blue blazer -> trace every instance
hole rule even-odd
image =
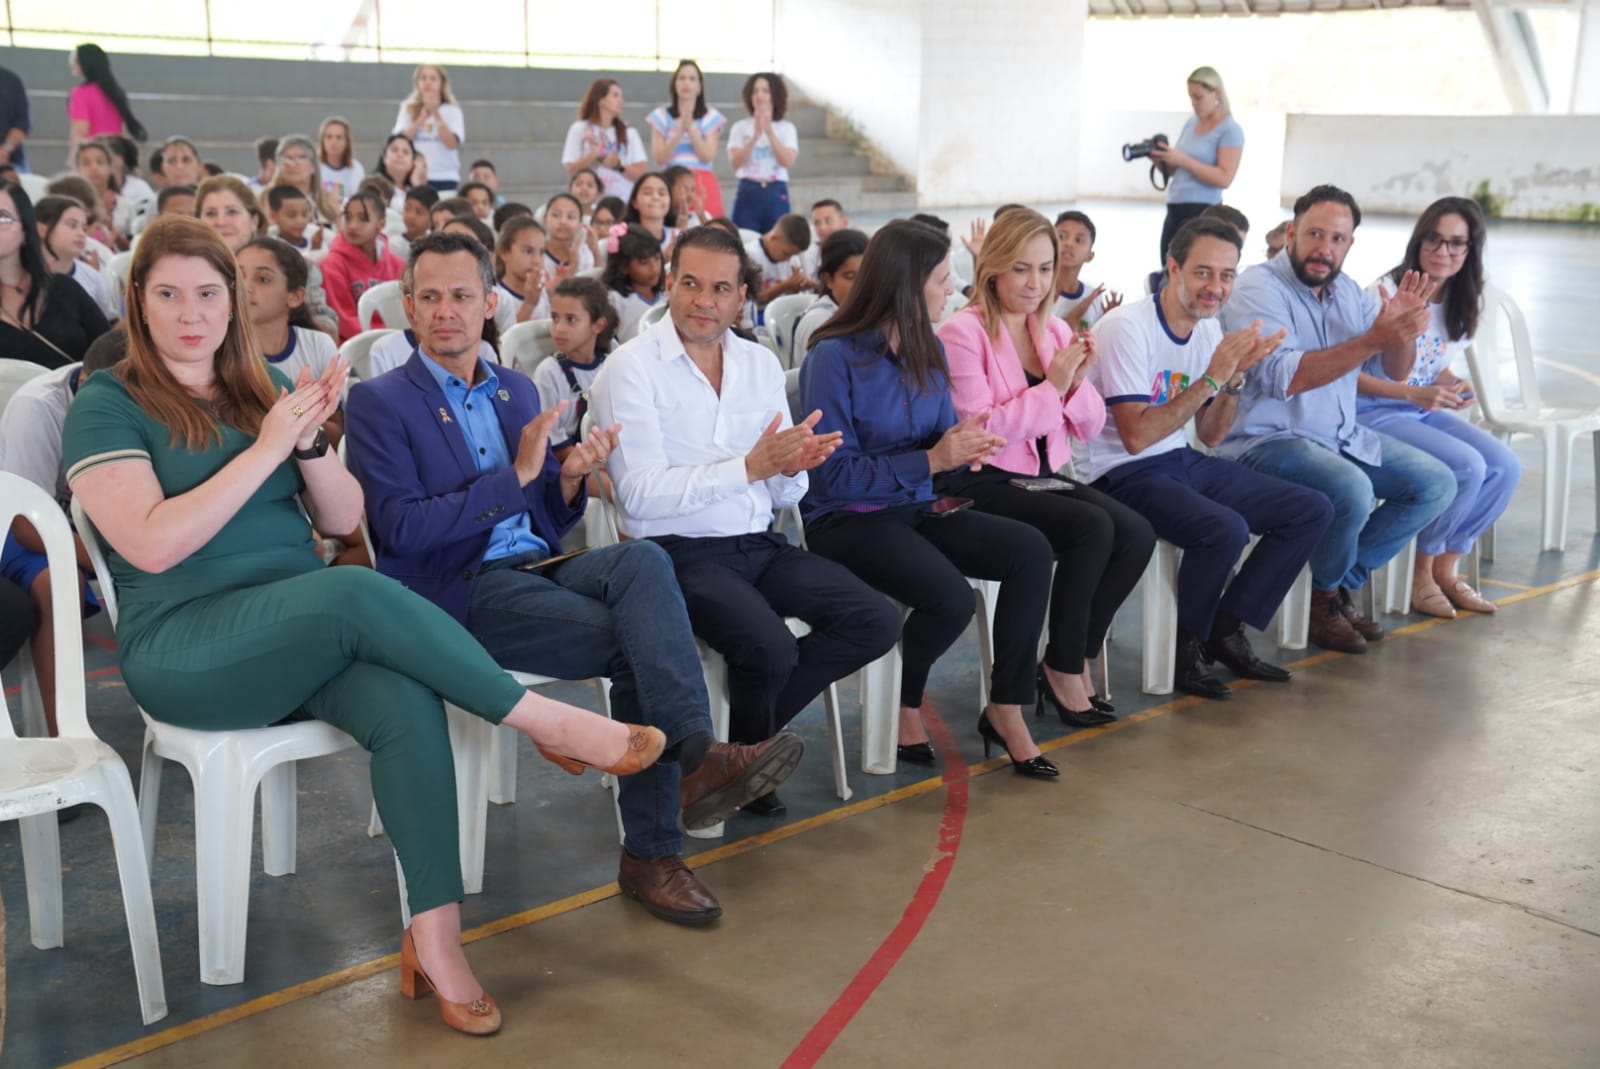
[[[473,582],[477,575],[493,528],[516,512],[528,512],[533,531],[559,554],[561,536],[581,518],[586,504],[586,490],[570,505],[561,494],[559,461],[548,451],[540,478],[521,488],[512,466],[489,474],[479,474],[462,429],[449,415],[449,403],[417,351],[404,366],[352,387],[345,409],[348,464],[364,491],[367,518],[378,570],[427,598],[465,625]],[[511,367],[496,369],[500,384],[494,403],[510,456],[515,457],[523,427],[541,411],[537,391],[529,378]]]

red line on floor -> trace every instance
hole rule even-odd
[[[86,631],[84,635],[85,640],[89,643],[110,651],[117,651],[117,645],[113,639],[94,633]]]
[[[830,1007],[782,1063],[782,1069],[809,1069],[817,1063],[892,971],[919,934],[940,897],[956,861],[968,806],[969,772],[950,731],[929,702],[924,711],[926,726],[942,760],[946,799],[940,826],[935,862],[925,874],[897,924]]]

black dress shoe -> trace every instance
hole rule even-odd
[[[788,811],[786,805],[774,791],[758,797],[749,802],[743,807],[742,812],[760,817],[775,818],[786,816]]]
[[[930,742],[925,741],[917,743],[897,745],[897,760],[909,763],[930,766],[936,764],[936,756]]]
[[[1035,717],[1044,718],[1047,709],[1053,710],[1065,726],[1083,728],[1096,727],[1115,722],[1116,718],[1093,707],[1083,710],[1071,710],[1055,695],[1042,664],[1036,678],[1038,701]]]
[[[1270,682],[1287,682],[1293,677],[1290,671],[1262,660],[1256,655],[1242,627],[1221,639],[1213,638],[1205,644],[1204,654],[1209,660],[1220,663],[1229,669],[1238,677]]]
[[[1232,690],[1210,673],[1203,645],[1199,639],[1181,635],[1177,646],[1174,682],[1176,689],[1189,694],[1213,700],[1221,700],[1231,698]]]

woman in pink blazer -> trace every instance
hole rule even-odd
[[[1107,417],[1103,400],[1085,377],[1094,355],[1092,334],[1074,336],[1069,325],[1051,315],[1058,244],[1055,230],[1043,215],[1022,208],[1005,211],[990,228],[975,266],[972,302],[937,328],[946,351],[957,416],[988,412],[987,429],[1008,443],[978,471],[960,471],[941,478],[939,493],[973,499],[977,509],[1031,524],[1051,541],[1057,561],[1048,617],[1048,642],[1038,681],[1038,716],[1052,708],[1068,726],[1087,727],[1113,721],[1110,704],[1095,697],[1085,662],[1099,653],[1115,611],[1139,581],[1156,543],[1151,526],[1141,515],[1071,477],[1071,438],[1086,441],[1099,433]]]

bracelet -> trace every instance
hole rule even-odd
[[[1214,392],[1222,392],[1223,387],[1209,374],[1204,374],[1201,379],[1212,388]]]

